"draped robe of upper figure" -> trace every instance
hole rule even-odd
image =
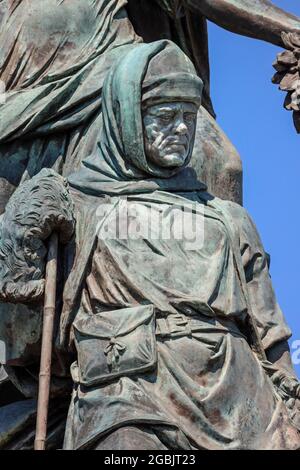
[[[267,259],[256,230],[246,211],[239,205],[210,196],[194,171],[190,152],[183,168],[166,168],[153,163],[146,152],[143,136],[142,105],[183,101],[199,105],[201,82],[190,63],[178,47],[166,40],[151,44],[138,46],[121,60],[105,80],[103,91],[103,128],[97,151],[83,162],[82,167],[68,178],[76,208],[77,227],[75,260],[65,286],[59,333],[56,342],[58,350],[76,350],[76,359],[71,368],[74,386],[67,423],[64,448],[69,449],[95,448],[100,449],[215,449],[297,449],[300,445],[300,436],[289,417],[286,406],[276,393],[268,376],[249,345],[246,327],[250,303],[264,350],[289,338],[290,331],[276,302],[269,275]],[[189,237],[164,236],[160,230],[176,226],[176,215],[185,211],[195,214],[194,222],[204,235],[191,246]],[[120,235],[119,220],[130,221],[129,231]],[[137,236],[132,236],[130,226],[152,229]],[[239,264],[246,277],[243,285]]]
[[[203,113],[195,148],[198,155],[198,172],[213,193],[223,198],[241,202],[241,164],[237,152],[213,119],[213,112],[209,97],[209,74],[205,17],[198,14],[194,7],[193,14],[188,14],[187,8],[179,11],[179,19],[170,16],[174,10],[172,5],[179,2],[171,0],[129,0],[49,0],[46,5],[44,0],[0,0],[0,79],[6,87],[5,103],[0,105],[0,214],[4,209],[8,199],[19,183],[38,173],[42,167],[51,167],[65,175],[76,169],[86,155],[92,153],[101,125],[101,89],[104,77],[118,54],[122,54],[121,46],[132,45],[142,40],[149,41],[165,38],[175,40],[192,59],[205,84]],[[274,7],[267,0],[260,0],[258,7],[260,28],[244,26],[244,21],[238,28],[242,34],[251,35],[254,29],[257,37],[275,42],[273,36],[281,36],[275,29],[287,29],[297,23],[295,18]],[[222,14],[212,14],[212,20],[223,22]],[[234,4],[243,17],[243,1]],[[201,136],[207,130],[210,136],[202,143]],[[245,1],[247,13],[252,11],[249,1]],[[132,23],[140,36],[136,35]],[[193,8],[193,0],[188,2]],[[263,25],[269,20],[270,25]],[[198,7],[203,4],[199,0]]]
[[[18,184],[36,174],[44,167],[51,167],[60,173],[66,175],[73,171],[83,158],[93,151],[101,124],[101,90],[104,77],[122,47],[130,46],[140,41],[134,31],[125,11],[126,0],[34,0],[5,0],[0,2],[0,20],[2,25],[0,33],[0,78],[6,87],[5,103],[0,106],[0,214],[4,209],[8,197]]]

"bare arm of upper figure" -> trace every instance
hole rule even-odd
[[[269,42],[282,47],[286,47],[281,36],[282,32],[296,32],[300,33],[300,18],[284,11],[276,6],[269,0],[183,0],[186,6],[191,9],[200,13],[213,22],[226,29],[235,33]]]

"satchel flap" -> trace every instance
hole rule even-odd
[[[141,325],[149,322],[154,316],[154,309],[153,305],[141,305],[136,307],[120,309],[106,312],[102,312],[98,314],[85,315],[84,317],[79,317],[73,322],[74,327],[80,334],[109,340],[113,337],[123,336],[126,335],[137,328]]]

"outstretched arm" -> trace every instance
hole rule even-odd
[[[300,32],[300,18],[288,13],[277,7],[270,0],[184,0],[186,6],[195,11],[197,11],[220,26],[233,32],[243,35],[259,39],[284,47],[284,44],[281,37],[282,32]]]

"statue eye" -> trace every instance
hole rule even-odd
[[[191,124],[194,122],[196,117],[194,113],[188,113],[184,114],[184,119],[186,123]]]
[[[159,118],[162,122],[167,123],[168,123],[172,120],[173,116],[172,114],[163,114],[159,116]]]

